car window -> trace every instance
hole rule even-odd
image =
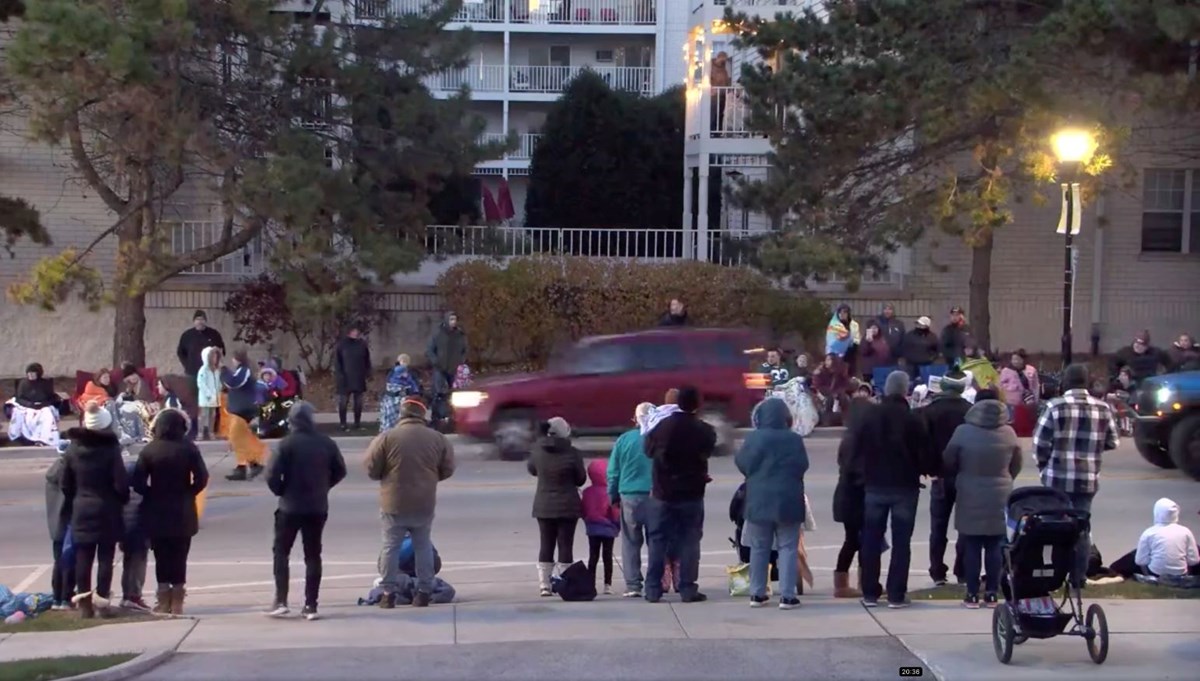
[[[633,370],[636,365],[631,348],[628,344],[613,343],[587,345],[576,348],[565,362],[564,373],[572,375],[599,375],[623,373]]]
[[[645,371],[669,371],[685,367],[688,362],[682,345],[678,342],[661,340],[638,342],[634,347],[634,352],[638,368]]]
[[[721,338],[705,345],[705,349],[702,356],[705,364],[726,367],[737,367],[744,368],[753,357],[746,354],[747,348],[733,339]]]

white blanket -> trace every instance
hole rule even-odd
[[[664,420],[670,416],[680,411],[679,406],[672,404],[658,406],[648,415],[641,427],[641,434],[645,436]]]
[[[52,447],[57,447],[60,439],[58,425],[59,415],[57,410],[53,407],[46,407],[39,409],[31,409],[19,405],[13,399],[8,402],[12,407],[12,417],[9,424],[8,432],[10,440],[15,441],[22,438],[32,442]]]

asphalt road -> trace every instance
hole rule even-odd
[[[600,678],[580,672],[582,663],[607,665],[602,678],[784,678],[806,667],[830,678],[882,678],[881,659],[890,670],[912,658],[892,641],[869,642],[873,656],[855,656],[856,643],[834,641],[703,643],[704,652],[688,641],[648,643],[660,674],[645,674],[646,668],[621,666],[620,651],[642,644],[598,642],[563,651],[562,645],[456,646],[442,650],[413,651],[420,666],[388,667],[396,652],[361,649],[335,668],[343,678],[558,678]],[[465,448],[456,476],[441,486],[433,537],[445,564],[441,576],[455,586],[462,603],[526,600],[535,593],[536,523],[529,517],[534,483],[521,464],[482,460]],[[196,613],[233,613],[267,606],[271,598],[272,513],[276,504],[262,480],[237,484],[223,479],[234,463],[227,457],[208,457],[213,476],[207,511],[192,549],[189,572],[189,607]],[[1200,535],[1195,482],[1176,472],[1154,468],[1139,457],[1130,442],[1105,457],[1101,489],[1094,506],[1094,539],[1108,562],[1134,547],[1139,535],[1150,523],[1154,500],[1167,495],[1182,504],[1183,522]],[[351,475],[333,494],[325,541],[325,577],[322,604],[350,605],[369,590],[374,577],[379,534],[376,485],[365,477],[360,450],[346,452]],[[16,590],[48,590],[50,553],[43,498],[44,460],[0,461],[0,583]],[[830,502],[836,479],[836,440],[810,440],[811,467],[805,481],[819,529],[805,537],[816,576],[815,594],[828,594],[842,530],[830,517]],[[735,562],[727,504],[741,478],[729,458],[712,462],[700,585],[711,595],[720,595],[726,587],[725,566]],[[285,654],[220,655],[221,667],[211,667],[213,655],[182,655],[170,664],[171,678],[182,679],[232,678],[266,667],[272,671],[257,678],[331,678],[302,673],[308,660],[322,657],[321,650]],[[928,495],[923,493],[914,544],[910,588],[927,587]],[[1030,460],[1017,484],[1034,486],[1038,482]],[[586,541],[581,532],[576,541],[576,557],[586,559]],[[522,660],[535,660],[537,666],[522,666]],[[293,577],[302,577],[302,569],[293,568]],[[615,588],[622,587],[618,566]]]

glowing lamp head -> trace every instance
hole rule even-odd
[[[1051,142],[1054,153],[1058,160],[1063,163],[1083,163],[1089,160],[1096,150],[1096,142],[1092,134],[1085,130],[1077,129],[1064,129],[1053,135]]]

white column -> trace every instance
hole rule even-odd
[[[696,259],[702,262],[707,262],[709,258],[708,198],[709,166],[708,154],[702,153],[700,157],[698,203],[697,211],[698,216],[696,236],[697,240]]]
[[[693,197],[691,177],[692,173],[685,154],[683,173],[684,182],[683,187],[683,212],[681,225],[683,238],[683,254],[685,259],[694,259],[694,234],[692,230],[692,205]]]

